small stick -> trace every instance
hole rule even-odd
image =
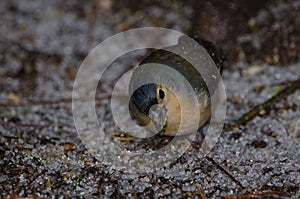
[[[218,163],[212,158],[207,156],[205,156],[207,160],[209,160],[211,162],[218,168],[223,172],[232,180],[242,188],[244,189],[245,187],[240,183],[242,182],[240,182],[236,179],[235,178],[232,174],[231,174]]]
[[[225,199],[235,199],[248,198],[246,199],[251,198],[258,198],[262,197],[271,198],[277,198],[281,196],[282,197],[289,197],[291,196],[285,193],[279,192],[257,192],[253,193],[247,193],[239,195],[234,195],[222,197]]]
[[[48,105],[64,103],[70,103],[72,102],[72,98],[61,98],[63,99],[51,100],[36,100],[30,99],[26,101],[20,102],[12,102],[8,101],[0,102],[0,107],[19,106],[24,106],[41,105]],[[99,100],[100,101],[106,99],[108,99],[112,96],[108,94],[104,94],[106,95],[102,95],[95,97],[95,100]],[[86,99],[73,99],[76,100],[80,100],[84,101]]]
[[[225,125],[225,132],[227,132],[246,124],[255,117],[259,115],[263,112],[265,114],[269,113],[276,104],[278,102],[283,99],[287,98],[290,94],[294,93],[296,90],[300,89],[300,79],[296,80],[288,83],[286,87],[279,92],[274,96],[268,100],[263,103],[256,106],[254,108],[243,115],[238,119],[234,122],[230,124],[230,123]]]

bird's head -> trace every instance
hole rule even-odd
[[[180,120],[180,106],[176,96],[173,91],[167,88],[160,84],[150,83],[142,86],[136,89],[133,93],[130,99],[129,103],[129,107],[130,113],[132,118],[137,121],[139,125],[143,126],[147,126],[151,131],[156,132],[160,132],[164,131],[168,127],[176,127]]]

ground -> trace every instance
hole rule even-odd
[[[189,0],[184,3],[177,1],[143,1],[135,4],[128,1],[117,2],[109,0],[73,1],[14,1],[2,0],[0,4],[0,50],[2,55],[0,61],[0,195],[7,197],[39,197],[47,198],[53,196],[75,197],[128,198],[284,198],[300,198],[300,93],[299,84],[300,74],[300,61],[299,16],[300,4],[297,0],[286,3],[280,1],[255,1],[251,4],[242,5],[237,1],[222,3],[215,1],[206,2]],[[121,171],[107,164],[94,156],[92,150],[83,144],[75,128],[72,111],[72,92],[77,70],[90,50],[103,40],[122,31],[143,26],[156,26],[174,29],[190,35],[197,36],[210,40],[224,53],[226,60],[223,72],[223,79],[227,95],[226,127],[232,124],[239,124],[224,129],[216,145],[206,157],[200,158],[195,155],[197,148],[189,148],[183,155],[166,167],[158,168],[154,171],[141,173]],[[108,73],[103,84],[106,89],[99,86],[96,97],[96,109],[100,124],[108,131],[115,131],[111,118],[106,91],[111,88],[111,80],[125,69],[138,62],[146,53],[142,52],[125,55],[114,63],[113,73]],[[142,141],[120,133],[110,136],[113,142],[124,148],[139,147]],[[263,108],[252,118],[241,124],[236,122],[255,107],[276,96],[280,96],[272,106]],[[158,138],[153,142],[156,147],[168,142],[168,138]],[[108,159],[123,158],[112,151],[106,155]],[[283,91],[294,88],[288,95],[278,95]]]

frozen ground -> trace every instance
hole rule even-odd
[[[1,20],[0,37],[1,64],[0,71],[0,196],[40,197],[61,196],[70,197],[81,196],[86,197],[119,198],[123,197],[150,198],[238,198],[255,196],[257,198],[300,198],[300,90],[279,102],[270,113],[257,116],[246,125],[232,131],[225,132],[219,137],[218,142],[207,158],[199,158],[195,155],[196,149],[190,149],[168,167],[160,168],[150,173],[125,173],[108,166],[94,157],[91,150],[83,145],[75,129],[71,106],[71,95],[76,72],[88,51],[100,41],[124,29],[142,26],[162,26],[184,31],[190,27],[189,18],[192,14],[192,6],[174,3],[174,8],[163,17],[168,6],[149,6],[146,10],[130,15],[130,11],[123,8],[116,9],[113,2],[106,0],[99,4],[101,12],[93,19],[91,2],[82,5],[79,1],[50,1],[0,1]],[[227,123],[235,120],[254,106],[263,102],[277,93],[289,81],[300,79],[300,60],[285,66],[279,64],[271,65],[264,62],[246,63],[242,59],[235,61],[224,71],[223,78],[225,84],[227,97]],[[103,93],[99,91],[96,105],[101,125],[111,126],[110,114],[107,108],[107,99],[102,99]],[[119,68],[139,62],[139,54],[130,54],[117,61],[114,66]],[[115,143],[127,148],[138,143],[138,139],[128,142],[119,142],[116,138]],[[111,159],[123,157],[112,155]],[[154,17],[146,17],[150,12]],[[184,25],[177,25],[178,20]],[[162,137],[159,141],[166,141]]]

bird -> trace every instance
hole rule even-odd
[[[189,116],[195,108],[190,99],[190,93],[183,91],[178,92],[171,87],[165,86],[165,83],[172,84],[176,84],[176,80],[168,78],[168,75],[160,71],[159,73],[155,71],[149,73],[152,68],[148,68],[149,70],[135,70],[130,81],[129,93],[132,93],[129,100],[129,112],[131,117],[138,125],[147,127],[151,132],[158,133],[165,136],[177,136],[182,112]],[[150,64],[145,67],[149,67],[154,64],[163,64],[177,71],[186,79],[193,89],[196,95],[199,106],[200,121],[195,121],[192,119],[187,118],[186,122],[182,125],[182,130],[181,134],[186,135],[202,128],[207,122],[212,114],[211,99],[211,94],[215,91],[218,79],[214,78],[218,75],[222,73],[223,63],[225,59],[223,53],[219,50],[209,41],[193,37],[192,40],[200,44],[214,63],[218,71],[214,71],[209,67],[202,64],[203,60],[203,55],[199,54],[197,50],[193,51],[193,45],[188,45],[190,37],[183,36],[178,39],[178,44],[166,48],[158,49],[154,51],[141,61],[140,66]],[[191,63],[180,55],[180,53],[190,53],[186,56],[199,61],[200,69],[204,71],[205,75],[210,77],[203,77]],[[154,78],[159,81],[155,83],[147,83],[135,89],[137,82],[149,75],[158,76]],[[190,128],[196,122],[198,122],[197,129]],[[213,85],[212,91],[208,89],[207,83]],[[184,106],[178,101],[178,96],[183,100]],[[186,52],[181,50],[191,48]],[[181,107],[185,107],[185,109],[181,111]],[[180,52],[178,54],[170,51]]]

